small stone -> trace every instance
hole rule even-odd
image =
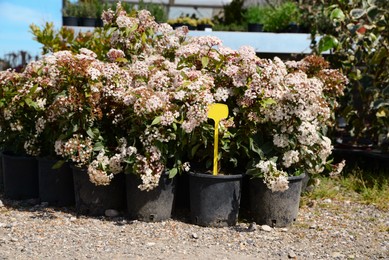
[[[25,204],[26,203],[29,205],[39,205],[40,203],[39,199],[35,198],[31,198],[33,199],[29,199],[25,200]]]
[[[261,228],[262,230],[268,232],[272,231],[272,228],[270,226],[266,225],[262,225]]]
[[[309,193],[309,192],[313,192],[315,188],[315,186],[311,185],[310,185],[306,187],[305,191]]]
[[[146,242],[146,245],[151,247],[152,246],[153,246],[157,243],[152,242],[148,242],[147,244]]]
[[[4,205],[2,201],[0,199],[0,208],[4,207]]]
[[[198,233],[192,233],[191,237],[195,239],[198,239],[199,238],[197,234]]]
[[[119,212],[116,210],[112,209],[108,209],[106,210],[105,211],[105,216],[110,217],[115,217],[119,216]]]
[[[127,224],[128,223],[124,218],[123,220],[119,220],[114,223],[118,226],[123,226]]]
[[[292,251],[291,250],[288,254],[288,257],[294,259],[298,258],[297,257],[297,255]]]
[[[72,222],[76,221],[78,219],[75,217],[70,217],[69,221],[70,220]]]
[[[336,258],[341,258],[345,256],[339,252],[333,252],[331,255],[331,257]]]
[[[49,206],[49,203],[47,202],[41,202],[40,206],[44,208]]]
[[[286,228],[281,228],[280,231],[283,232],[288,232],[288,229]]]
[[[330,199],[326,199],[322,202],[327,203],[331,203],[333,201]]]
[[[13,242],[17,242],[19,240],[16,238],[11,238],[10,241]]]
[[[257,230],[257,226],[255,222],[251,223],[250,223],[248,227],[248,231],[251,232],[252,232]]]
[[[311,201],[310,201],[306,204],[308,207],[312,207],[311,208],[316,206],[317,202],[313,200]]]
[[[317,225],[315,224],[314,224],[310,226],[309,229],[317,229]]]

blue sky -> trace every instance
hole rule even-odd
[[[58,30],[62,23],[61,9],[62,7],[62,0],[0,0],[0,58],[3,58],[5,53],[16,52],[21,50],[26,51],[32,55],[39,55],[41,52],[41,44],[33,40],[33,35],[29,31],[29,26],[32,22],[39,26],[43,26],[47,22],[53,22]]]

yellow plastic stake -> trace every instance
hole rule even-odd
[[[213,171],[213,175],[217,175],[218,173],[218,133],[219,123],[221,119],[224,119],[228,117],[228,106],[224,104],[216,103],[209,105],[208,110],[208,115],[207,113],[208,118],[209,118],[213,119],[215,124],[214,131],[214,152]]]

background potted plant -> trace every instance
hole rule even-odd
[[[263,30],[263,22],[266,10],[264,6],[254,5],[248,6],[244,13],[243,16],[247,23],[249,33],[250,32],[262,32]]]
[[[95,27],[97,22],[98,14],[98,9],[99,3],[98,5],[99,0],[85,0],[87,1],[79,2],[78,6],[79,10],[79,24],[80,26],[91,27]]]
[[[64,5],[62,11],[62,16],[63,26],[78,26],[79,12],[79,6],[75,3],[73,3],[68,0],[64,2]]]
[[[36,119],[36,107],[38,110],[38,105],[31,100],[31,94],[36,88],[29,82],[27,77],[22,73],[7,70],[0,72],[1,85],[0,96],[1,100],[0,105],[1,110],[0,121],[1,128],[0,139],[2,155],[4,186],[4,196],[11,199],[35,199],[39,197],[38,182],[38,171],[37,162],[35,156],[38,152],[35,145],[36,138],[34,136],[34,122]]]
[[[337,117],[344,123],[333,130],[333,139],[338,140],[337,147],[345,150],[362,149],[370,150],[375,148],[380,149],[378,143],[385,144],[382,140],[386,138],[388,131],[388,92],[387,83],[388,73],[386,69],[388,62],[387,48],[388,44],[387,24],[389,13],[383,1],[366,1],[344,4],[332,1],[328,2],[318,1],[308,14],[307,6],[311,1],[304,1],[304,18],[312,24],[312,34],[320,34],[324,36],[318,42],[312,41],[318,53],[331,52],[327,59],[336,66],[342,69],[349,78],[350,83],[341,102],[341,106],[337,111]],[[319,17],[317,21],[312,17]],[[375,153],[369,153],[372,157]]]
[[[275,7],[267,7],[263,20],[264,26],[264,30],[268,32],[298,32],[297,27],[300,22],[300,12],[295,2],[287,1]]]
[[[215,25],[214,24],[211,18],[201,18],[197,20],[197,30],[199,30],[203,31],[207,28],[213,29],[211,28]]]
[[[243,17],[244,9],[243,5],[244,1],[242,0],[233,0],[228,4],[223,6],[223,10],[213,18],[215,25],[213,29],[216,31],[245,31],[248,29]]]

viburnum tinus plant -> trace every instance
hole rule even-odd
[[[33,137],[31,133],[35,125],[34,120],[35,120],[34,111],[39,106],[43,105],[43,102],[34,104],[29,97],[30,90],[36,88],[31,84],[29,84],[19,73],[9,70],[0,72],[0,120],[0,138],[1,148],[4,152],[8,152],[20,155],[26,155],[25,148],[29,149],[30,146],[33,142]],[[37,151],[31,151],[33,154]]]

